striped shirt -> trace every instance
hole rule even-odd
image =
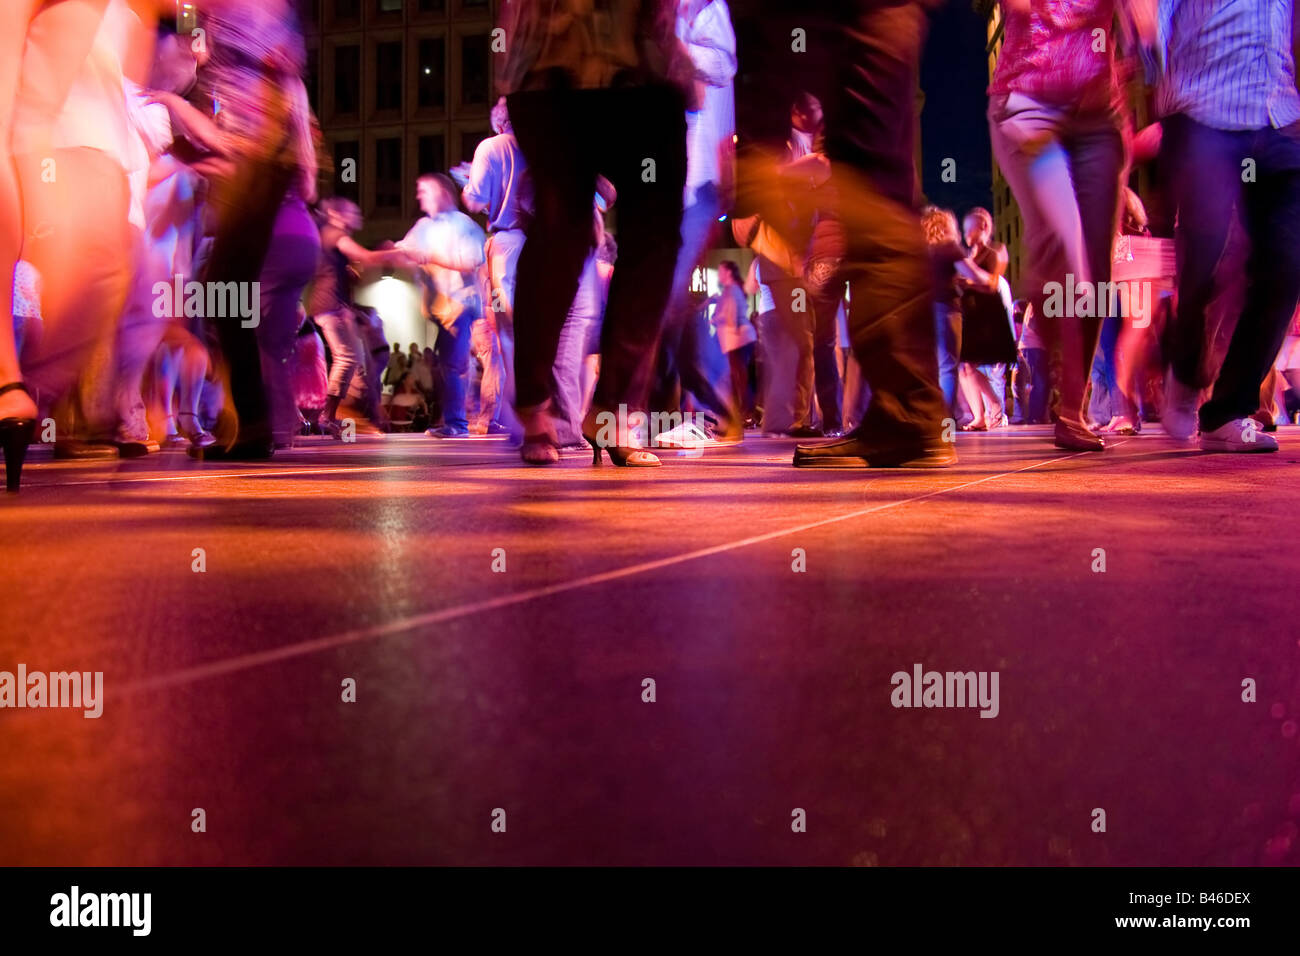
[[[1159,0],[1159,49],[1166,59],[1157,97],[1159,114],[1184,113],[1200,124],[1226,131],[1285,127],[1300,119],[1300,96],[1297,92],[1292,45],[1292,0]]]

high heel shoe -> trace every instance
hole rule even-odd
[[[628,446],[608,446],[603,449],[617,467],[659,467],[661,463],[657,456],[642,449]],[[602,464],[601,447],[595,438],[583,435],[593,451],[593,466]]]
[[[1088,429],[1080,422],[1069,421],[1061,419],[1056,422],[1054,437],[1055,446],[1063,449],[1083,452],[1092,451],[1100,452],[1105,450],[1105,443],[1101,437]]]
[[[602,447],[615,465],[621,467],[658,467],[661,463],[657,456],[629,443],[633,440],[631,434],[616,436],[616,443],[620,438],[629,444],[613,444],[603,443],[599,437],[601,429],[597,424],[598,416],[593,408],[583,422],[582,430],[584,438],[593,451],[593,465],[600,465],[602,461],[601,453]]]
[[[8,492],[17,492],[20,486],[21,472],[28,447],[34,439],[36,426],[36,418],[26,418],[13,417],[0,419],[0,446],[3,450],[6,478],[6,488]],[[0,387],[0,396],[16,389],[31,395],[23,382],[13,382]]]

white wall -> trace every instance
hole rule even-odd
[[[382,277],[376,281],[356,287],[354,298],[357,303],[375,308],[382,319],[386,337],[390,344],[398,343],[404,352],[413,341],[422,349],[432,345],[436,335],[433,327],[422,315],[420,290],[412,283],[404,279],[393,277]]]

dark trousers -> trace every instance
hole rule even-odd
[[[823,430],[828,433],[842,431],[843,425],[841,382],[836,352],[837,340],[837,317],[839,306],[843,299],[843,282],[832,285],[828,291],[816,295],[813,302],[814,325],[813,330],[813,358],[815,389],[821,414]]]
[[[202,277],[205,282],[229,282],[250,283],[259,280],[275,223],[292,176],[291,168],[273,162],[246,160],[213,201],[218,213],[218,223],[211,252]],[[228,370],[232,400],[239,420],[238,441],[265,441],[272,437],[268,396],[263,379],[261,357],[256,329],[231,318],[214,318],[209,320]]]
[[[1046,350],[1039,348],[1028,348],[1020,350],[1015,382],[1017,412],[1022,424],[1048,424],[1048,400],[1050,396],[1049,361]]]
[[[1211,431],[1235,419],[1247,417],[1259,408],[1259,389],[1280,348],[1300,293],[1300,122],[1281,130],[1223,131],[1207,127],[1182,114],[1165,119],[1161,158],[1179,214],[1175,237],[1178,279],[1178,312],[1166,330],[1165,349],[1175,377],[1186,386],[1203,387],[1211,375],[1206,368],[1206,311],[1217,287],[1215,272],[1226,244],[1235,208],[1239,209],[1251,246],[1246,270],[1246,299],[1210,398],[1200,409],[1201,431]],[[1254,163],[1254,182],[1244,182],[1244,160]]]
[[[749,383],[749,367],[755,351],[754,344],[750,343],[727,353],[727,357],[730,373],[733,403],[742,422],[752,416],[752,404]]]
[[[601,337],[601,371],[592,406],[603,411],[644,406],[662,319],[670,291],[679,245],[686,166],[684,97],[672,87],[651,86],[604,90],[531,91],[510,95],[509,108],[516,137],[528,164],[534,188],[535,214],[518,265],[515,307],[517,406],[530,409],[547,401],[551,390],[551,373],[559,337],[593,239],[593,201],[597,175],[604,175],[618,190],[617,207],[619,257],[610,288]]]
[[[826,150],[833,169],[828,200],[839,229],[816,235],[811,260],[842,259],[839,277],[848,280],[851,292],[848,318],[854,352],[872,396],[857,435],[869,446],[887,450],[916,447],[938,438],[945,413],[943,396],[939,388],[930,265],[915,206],[914,148],[916,133],[915,105],[920,56],[927,27],[925,12],[919,2],[888,3],[858,0],[846,25],[839,16],[821,16],[809,32],[809,49],[833,51],[817,58],[793,53],[815,67],[808,87],[823,103],[827,136]]]
[[[315,274],[320,255],[319,232],[303,200],[293,195],[286,198],[277,213],[260,278],[261,317],[255,331],[261,354],[261,374],[270,405],[271,429],[275,442],[280,445],[288,444],[299,428],[301,418],[294,399],[290,371],[294,357],[299,327],[298,306],[304,290]]]

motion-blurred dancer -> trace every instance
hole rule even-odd
[[[462,201],[470,211],[487,215],[488,231],[484,252],[488,266],[489,296],[474,334],[483,368],[478,431],[484,434],[509,433],[513,415],[507,406],[513,399],[514,332],[513,316],[518,258],[524,243],[526,227],[532,213],[531,185],[522,153],[514,136],[504,96],[491,111],[491,122],[495,135],[478,144],[472,162],[463,171]]]
[[[1061,406],[1054,436],[1057,447],[1081,451],[1103,451],[1103,439],[1088,429],[1084,419],[1084,394],[1102,319],[1110,305],[1101,291],[1110,278],[1111,251],[1119,213],[1120,181],[1127,160],[1121,131],[1124,105],[1113,54],[1115,39],[1109,35],[1117,9],[1147,38],[1154,30],[1149,0],[1081,0],[1064,6],[1052,0],[1003,0],[1006,40],[990,87],[989,120],[994,153],[1015,195],[1025,221],[1025,248],[1030,252],[1027,289],[1041,333],[1062,350]],[[1075,316],[1068,306],[1061,316],[1047,306],[1049,288],[1071,287],[1093,291],[1096,307],[1087,315]],[[1097,48],[1098,30],[1105,35],[1104,53]]]
[[[484,233],[474,221],[458,209],[457,192],[452,181],[442,174],[426,173],[417,178],[417,199],[424,216],[414,224],[394,250],[375,253],[384,262],[416,268],[424,285],[428,317],[440,325],[434,347],[437,363],[443,424],[427,431],[431,438],[457,438],[469,435],[466,413],[467,376],[472,327],[482,308],[478,271],[484,262]],[[414,355],[412,365],[419,364]]]
[[[37,408],[22,378],[13,327],[7,319],[15,313],[13,297],[16,265],[22,244],[23,228],[17,175],[10,149],[10,135],[29,20],[37,5],[37,0],[11,0],[0,6],[0,444],[6,465],[6,486],[9,491],[18,491],[23,460],[34,435]]]
[[[669,409],[679,383],[716,419],[720,438],[730,442],[742,440],[744,416],[710,377],[705,349],[711,345],[707,322],[690,290],[692,275],[704,256],[724,205],[722,180],[734,178],[731,170],[722,167],[729,159],[735,129],[733,80],[737,67],[735,37],[726,0],[679,0],[676,31],[688,52],[700,83],[704,87],[700,110],[687,112],[687,176],[679,251],[659,348],[657,382],[652,401],[657,411]]]
[[[831,167],[825,204],[838,231],[823,233],[809,255],[826,263],[839,259],[841,275],[851,283],[851,301],[848,319],[854,350],[872,394],[864,420],[841,441],[797,447],[793,462],[800,467],[943,467],[956,461],[952,446],[941,441],[944,401],[938,386],[932,302],[931,269],[916,210],[917,187],[914,165],[916,130],[915,102],[921,49],[928,24],[923,3],[861,0],[851,4],[826,2],[804,3],[789,15],[764,18],[771,31],[765,61],[772,79],[794,89],[807,89],[820,100],[825,114],[825,154]],[[806,52],[792,52],[791,30],[797,26],[806,32]]]
[[[351,236],[364,225],[360,209],[355,203],[341,197],[329,197],[320,203],[320,255],[306,304],[307,310],[329,345],[332,359],[327,398],[321,424],[322,430],[336,438],[341,437],[342,427],[337,418],[338,405],[348,397],[354,376],[364,371],[367,347],[363,344],[353,313],[353,264],[364,266],[377,263],[381,256],[361,247]]]
[[[627,428],[597,432],[603,412],[615,417],[642,410],[677,253],[686,172],[685,127],[686,92],[694,90],[694,70],[674,34],[676,7],[674,0],[611,0],[597,8],[581,0],[518,0],[504,6],[503,20],[507,33],[507,60],[500,78],[514,127],[534,182],[536,216],[519,262],[516,308],[516,401],[525,432],[521,455],[531,465],[558,462],[555,428],[549,417],[551,373],[559,337],[592,244],[591,206],[598,175],[604,174],[618,191],[620,264],[614,275],[602,332],[601,373],[583,431],[598,459],[603,446],[617,465],[658,465],[657,457],[636,448]]]
[[[1294,4],[1288,0],[1236,4],[1221,0],[1161,0],[1160,37],[1167,42],[1165,73],[1159,88],[1158,105],[1164,114],[1161,161],[1168,173],[1178,212],[1175,237],[1179,291],[1177,312],[1165,339],[1170,362],[1163,419],[1167,433],[1179,440],[1189,440],[1199,427],[1202,450],[1226,452],[1277,451],[1278,443],[1250,418],[1259,406],[1260,387],[1280,349],[1300,293],[1300,104],[1293,56]],[[1206,310],[1224,277],[1216,273],[1238,207],[1251,242],[1245,301],[1210,399],[1197,411],[1200,388],[1209,382],[1205,367]]]
[[[134,49],[149,49],[152,33],[124,0],[67,0],[42,7],[30,23],[11,139],[22,182],[25,229],[24,255],[45,279],[44,332],[25,349],[24,372],[44,408],[60,408],[55,453],[59,458],[117,456],[112,444],[81,441],[93,431],[100,438],[115,425],[113,402],[94,401],[112,390],[92,389],[91,401],[65,401],[85,374],[111,375],[112,338],[131,284],[135,246],[128,220],[130,202],[128,174],[147,168],[148,157],[137,150],[130,123],[125,86]]]
[[[310,116],[301,78],[306,62],[305,45],[289,0],[207,0],[205,26],[212,56],[199,75],[219,110],[216,118],[225,140],[223,155],[229,160],[225,176],[214,178],[211,201],[218,219],[211,254],[201,278],[205,282],[250,284],[261,281],[274,236],[282,247],[294,249],[293,264],[274,262],[268,279],[285,286],[287,277],[273,273],[288,269],[305,284],[314,261],[307,247],[317,233],[304,204],[314,199],[316,167]],[[205,458],[266,459],[273,454],[275,437],[260,340],[268,334],[239,320],[217,319],[212,323],[229,378],[230,396],[238,422],[237,432],[223,444],[190,451]],[[289,331],[277,337],[276,352],[284,344],[291,351],[297,327],[282,295],[275,310]]]

